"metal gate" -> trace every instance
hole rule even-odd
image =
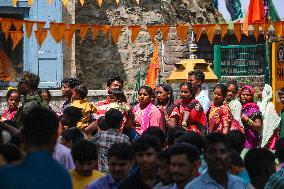
[[[265,44],[257,44],[255,45],[230,45],[226,46],[216,45],[214,47],[214,71],[218,78],[221,82],[225,82],[228,80],[234,79],[241,83],[248,83],[252,84],[255,80],[259,80],[256,82],[264,82],[267,80],[268,72],[267,56],[267,52]]]

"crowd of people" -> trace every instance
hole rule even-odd
[[[279,189],[284,188],[284,110],[278,115],[272,102],[272,86],[260,84],[256,86],[244,85],[239,88],[239,84],[235,81],[230,81],[225,84],[216,84],[213,89],[212,102],[202,87],[205,77],[204,73],[200,70],[195,70],[188,73],[188,81],[180,84],[180,98],[175,100],[172,87],[167,84],[160,84],[154,89],[146,85],[139,88],[137,102],[128,103],[123,87],[124,81],[118,76],[107,79],[107,97],[104,101],[92,102],[87,98],[88,89],[81,81],[75,78],[67,78],[62,81],[62,95],[66,100],[59,111],[54,112],[49,104],[53,97],[47,89],[43,90],[38,88],[40,79],[36,74],[25,72],[15,88],[9,89],[7,93],[7,109],[2,113],[0,131],[0,188],[7,189],[59,188],[64,189],[168,189],[220,188],[237,189]],[[284,105],[284,88],[277,92],[280,100]]]

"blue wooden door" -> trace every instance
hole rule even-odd
[[[39,75],[40,77],[40,88],[54,88],[59,87],[63,76],[63,55],[62,42],[57,45],[48,31],[48,36],[40,48],[37,42],[34,34],[34,32],[29,40],[25,35],[24,52],[24,71],[30,71]],[[52,3],[49,5],[46,0],[34,0],[32,5],[27,16],[29,20],[44,21],[46,22],[45,28],[49,30],[49,23],[53,21],[54,22],[62,22],[62,0],[52,0]],[[36,25],[34,25],[34,30],[36,30]]]

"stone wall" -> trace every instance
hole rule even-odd
[[[94,42],[90,30],[85,40],[81,44],[78,32],[76,35],[76,75],[83,80],[90,89],[101,89],[105,88],[107,78],[113,75],[121,75],[126,81],[126,89],[134,89],[135,78],[138,68],[141,68],[142,79],[145,79],[147,73],[148,67],[153,51],[153,46],[146,28],[142,29],[135,43],[130,43],[130,33],[126,26],[123,30],[117,45],[112,42],[111,36],[104,36],[100,32],[97,36]],[[136,25],[167,24],[174,26],[178,23],[217,23],[222,17],[219,13],[212,9],[210,0],[152,0],[142,0],[140,5],[137,5],[134,0],[121,0],[120,4],[118,5],[104,1],[103,7],[100,9],[94,0],[86,0],[84,6],[76,5],[76,23],[86,23],[116,25],[125,25],[123,26]],[[162,81],[173,68],[172,64],[180,60],[188,57],[188,47],[181,44],[174,28],[172,28],[168,38],[168,42],[165,44],[160,43],[159,53],[161,69]],[[161,41],[161,36],[157,34],[156,41]]]

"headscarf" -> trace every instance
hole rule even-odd
[[[260,113],[260,111],[258,105],[256,104],[252,101],[253,102],[247,102],[246,104],[242,104],[242,113],[243,113],[249,117],[252,118],[256,113]],[[253,87],[249,86],[250,85],[245,85],[245,87],[244,85],[240,91],[240,94],[244,91],[242,90],[249,89],[249,91],[252,97],[254,96],[254,91]],[[241,102],[241,99],[240,100]]]
[[[239,94],[242,95],[240,94],[244,91],[242,90],[249,89],[251,96],[254,96],[254,91],[253,87],[252,87],[249,85],[244,85],[241,89]]]

